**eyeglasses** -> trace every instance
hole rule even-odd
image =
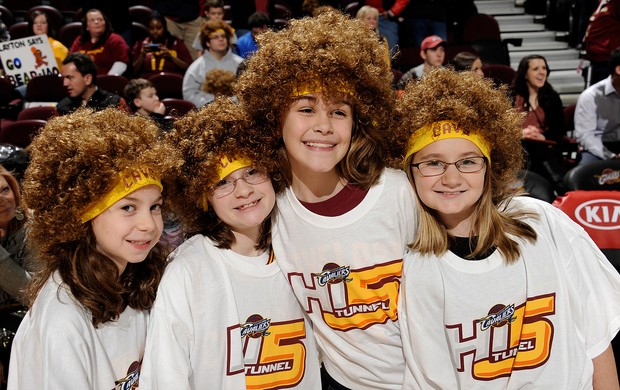
[[[209,35],[209,40],[222,39],[226,39],[226,35],[224,34],[215,34],[210,36]]]
[[[486,157],[478,156],[475,157],[469,157],[458,160],[455,162],[449,163],[438,160],[425,161],[413,164],[410,166],[417,168],[422,176],[429,177],[441,175],[445,172],[450,165],[454,165],[460,173],[475,173],[481,171],[485,166],[487,158]]]
[[[236,186],[238,180],[242,179],[248,184],[254,185],[262,183],[268,180],[268,178],[264,173],[259,170],[255,168],[250,168],[243,173],[243,176],[236,179],[224,179],[210,187],[212,193],[215,198],[221,198],[229,195],[235,190]]]

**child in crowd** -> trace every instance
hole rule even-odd
[[[396,134],[401,141],[405,157],[403,165],[416,192],[416,201],[420,209],[418,229],[410,253],[406,255],[399,311],[407,368],[404,389],[520,389],[529,387],[563,389],[619,389],[611,342],[620,327],[620,276],[584,231],[560,210],[540,200],[511,194],[511,185],[523,163],[520,143],[522,119],[502,90],[494,89],[492,81],[483,79],[471,72],[457,73],[451,70],[438,70],[409,85],[397,106]]]
[[[265,32],[257,37],[261,49],[251,57],[237,84],[237,97],[257,119],[268,124],[278,145],[281,164],[288,186],[277,202],[278,211],[272,235],[276,258],[300,303],[311,319],[324,365],[325,388],[398,389],[402,384],[404,365],[398,320],[397,305],[403,255],[413,235],[415,220],[413,193],[403,172],[385,168],[387,159],[387,129],[394,101],[391,86],[392,74],[385,59],[385,53],[376,36],[362,20],[353,20],[340,13],[331,11],[312,18],[292,21],[290,26],[278,32]]]
[[[264,139],[263,131],[236,102],[227,98],[220,98],[209,105],[180,119],[166,140],[177,147],[183,160],[171,197],[190,238],[176,250],[160,285],[149,328],[141,385],[149,389],[272,389],[292,388],[305,389],[320,389],[319,361],[311,329],[274,257],[271,247],[271,216],[277,194],[284,188],[274,157],[275,146]]]
[[[158,244],[162,229],[162,187],[160,178],[171,166],[170,152],[158,142],[158,129],[151,121],[139,116],[130,116],[118,110],[107,109],[97,113],[84,109],[69,115],[51,119],[32,143],[32,159],[26,172],[24,184],[24,201],[33,214],[30,238],[38,251],[42,266],[29,288],[28,302],[30,307],[13,341],[8,389],[73,389],[130,389],[137,384],[145,344],[148,312],[154,300],[157,286],[165,266],[167,251]]]
[[[163,131],[168,131],[172,129],[173,123],[172,118],[165,116],[166,108],[163,103],[159,99],[155,87],[151,81],[141,78],[130,80],[124,89],[124,95],[131,108],[134,113],[150,118],[156,122]]]

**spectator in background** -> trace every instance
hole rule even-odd
[[[10,39],[10,35],[9,30],[4,22],[3,22],[2,18],[2,14],[0,11],[0,42],[9,41]]]
[[[0,165],[0,306],[23,301],[22,291],[26,286],[30,278],[30,272],[34,271],[36,265],[30,257],[31,252],[26,244],[26,227],[27,215],[22,208],[20,190],[18,182],[13,175]]]
[[[380,0],[367,0],[359,3],[361,4],[370,6],[377,9],[379,13],[379,18],[378,22],[379,26],[379,34],[386,37],[390,53],[395,53],[395,48],[399,43],[399,31],[398,18],[406,7],[410,0],[392,0],[388,1]]]
[[[261,12],[254,12],[248,19],[248,25],[250,28],[250,32],[240,37],[235,48],[235,53],[245,59],[250,57],[254,52],[258,50],[258,46],[255,39],[257,35],[268,29],[269,20],[268,16]]]
[[[239,65],[244,60],[232,52],[229,44],[232,33],[232,29],[226,22],[222,21],[208,20],[203,26],[201,33],[201,42],[203,46],[207,48],[203,55],[195,60],[189,67],[186,72],[183,81],[183,99],[192,102],[198,109],[214,100],[214,94],[210,93],[204,92],[202,88],[207,73],[214,69],[220,69],[229,71],[235,74]]]
[[[67,114],[81,107],[88,107],[97,110],[101,110],[108,107],[115,107],[127,112],[131,112],[124,99],[117,95],[98,88],[96,83],[97,75],[97,69],[95,64],[91,58],[87,55],[82,53],[71,53],[64,59],[62,70],[63,84],[68,92],[69,96],[63,99],[57,104],[56,108],[59,113],[63,115]]]
[[[136,75],[145,77],[162,72],[171,72],[183,75],[191,62],[192,58],[183,40],[172,35],[167,28],[166,18],[156,11],[151,16],[148,23],[149,36],[142,41],[135,44],[133,51],[134,60],[133,67]]]
[[[160,0],[155,2],[154,6],[157,11],[166,18],[168,28],[171,34],[181,39],[185,42],[192,42],[196,35],[200,32],[202,21],[200,14],[200,2],[195,0]],[[189,44],[187,47],[193,60],[200,56]]]
[[[113,31],[122,36],[130,48],[133,46],[134,42],[131,26],[132,21],[128,12],[123,12],[126,10],[132,5],[137,2],[126,0],[103,1],[99,0],[69,0],[74,4],[79,5],[83,10],[96,9],[100,10],[102,14],[106,15],[108,21],[112,27]]]
[[[205,22],[210,20],[217,21],[224,21],[225,12],[224,9],[224,4],[222,0],[206,0],[205,5],[203,27]],[[192,46],[196,51],[199,55],[202,55],[206,48],[201,41],[200,36],[200,32],[193,37]],[[235,32],[234,28],[230,27],[232,33],[229,41],[229,45],[234,49],[237,44],[238,40],[237,36]]]
[[[130,80],[124,89],[124,95],[133,113],[151,118],[159,126],[162,131],[168,131],[172,129],[173,122],[171,117],[165,117],[166,108],[159,98],[155,87],[152,82],[143,78],[139,78]]]
[[[28,21],[28,30],[31,35],[35,35],[46,34],[53,52],[58,68],[61,69],[63,60],[68,54],[68,49],[59,41],[53,38],[56,36],[55,32],[48,22],[48,17],[46,13],[42,11],[36,10],[30,14]]]
[[[481,58],[477,55],[473,53],[469,52],[459,52],[453,59],[450,63],[456,71],[471,71],[484,78],[484,73],[482,69],[482,63]]]
[[[97,9],[90,9],[86,13],[82,21],[82,32],[80,36],[76,38],[71,47],[70,52],[73,53],[78,52],[87,54],[92,58],[96,66],[97,74],[122,75],[128,68],[130,61],[130,48],[121,36],[113,32],[112,27],[107,18],[102,12]]]
[[[600,160],[611,159],[620,159],[620,46],[611,52],[609,67],[610,76],[586,89],[579,97],[576,108],[574,120],[575,124],[575,136],[584,149],[580,165]]]
[[[389,66],[391,63],[391,56],[387,40],[384,36],[380,35],[378,28],[379,16],[379,12],[376,8],[366,5],[360,8],[356,14],[356,18],[364,20],[372,31],[377,34],[380,44],[385,47],[387,60]]]
[[[587,57],[591,62],[590,68],[591,72],[588,85],[594,84],[604,79],[611,74],[613,74],[613,70],[609,74],[608,64],[610,53],[616,48],[620,46],[620,0],[602,0],[597,9],[591,17],[590,22],[585,34],[584,41]]]
[[[515,108],[526,115],[522,131],[522,144],[527,153],[528,169],[541,175],[549,181],[559,193],[563,193],[562,182],[564,173],[560,164],[561,156],[556,144],[562,143],[566,134],[562,102],[559,95],[547,80],[550,72],[546,59],[539,55],[530,55],[521,59],[514,79],[511,85],[511,92]]]
[[[424,62],[403,74],[399,83],[399,89],[404,89],[407,83],[413,80],[419,79],[426,73],[432,69],[437,68],[442,66],[445,59],[445,49],[447,45],[446,41],[436,34],[425,38],[422,42],[420,49],[420,55]]]

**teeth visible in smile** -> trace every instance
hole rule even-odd
[[[257,204],[258,202],[259,201],[256,201],[249,203],[242,206],[238,207],[238,209],[242,210],[253,206]]]
[[[305,142],[306,145],[311,147],[330,148],[334,147],[336,145],[332,144],[321,143],[311,142]]]
[[[144,245],[148,243],[150,241],[132,241],[133,244],[138,245]]]

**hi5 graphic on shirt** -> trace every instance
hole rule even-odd
[[[446,332],[454,355],[451,359],[458,364],[456,369],[460,372],[471,371],[472,377],[478,380],[490,380],[511,375],[512,371],[532,369],[541,366],[549,360],[554,333],[554,326],[549,317],[555,314],[555,293],[528,298],[525,303],[518,306],[514,304],[503,305],[499,304],[491,308],[486,316],[474,320],[468,324],[445,324]],[[466,361],[472,361],[470,366]]]
[[[227,375],[234,375],[245,372],[247,390],[268,390],[288,388],[297,386],[303,379],[306,368],[306,347],[304,343],[306,336],[304,318],[282,322],[274,322],[255,313],[247,319],[245,323],[229,327],[228,332],[229,347]],[[243,351],[242,357],[232,351]]]
[[[288,274],[289,282],[295,291],[303,291],[303,298],[298,293],[298,297],[305,311],[311,313],[315,310],[320,310],[324,321],[330,328],[339,331],[348,331],[354,329],[365,329],[377,324],[385,324],[388,320],[396,321],[398,317],[397,310],[397,300],[402,272],[402,258],[384,263],[357,269],[352,269],[348,266],[334,263],[326,263],[321,270],[310,275],[292,272]]]

